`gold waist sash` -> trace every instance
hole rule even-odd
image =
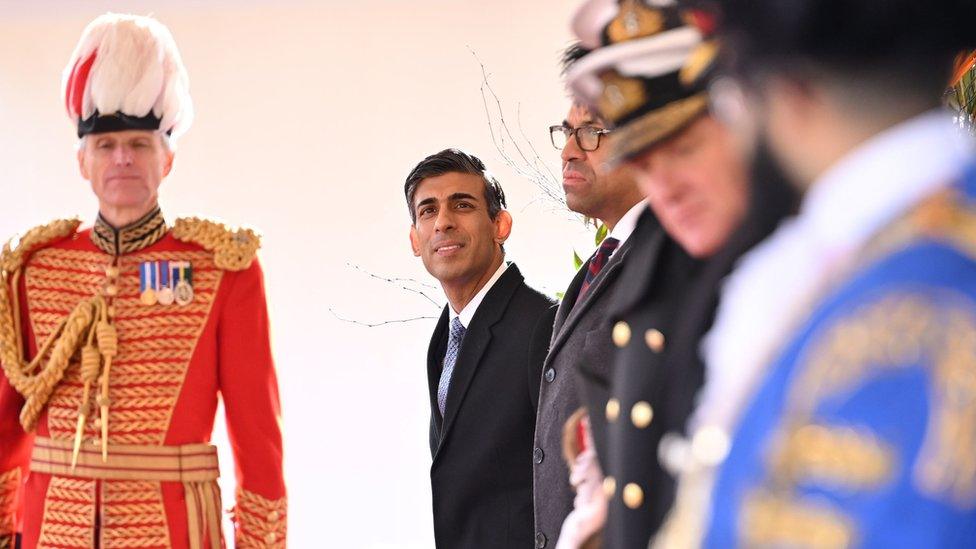
[[[176,446],[108,445],[108,459],[103,462],[101,447],[91,449],[81,448],[75,469],[71,467],[73,441],[36,437],[30,464],[31,472],[104,480],[125,480],[182,482],[184,486],[191,548],[198,549],[207,545],[214,549],[220,549],[222,537],[220,529],[221,498],[216,481],[219,476],[217,448],[209,444],[195,444]]]
[[[67,440],[54,440],[44,437],[36,437],[31,462],[31,471],[43,473],[94,479],[188,482],[199,482],[216,480],[219,476],[217,448],[208,444],[196,444],[175,446],[108,445],[108,459],[103,462],[100,448],[87,449],[83,447],[80,451],[76,468],[71,469],[72,442]]]

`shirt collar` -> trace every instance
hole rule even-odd
[[[449,314],[450,316],[449,320],[451,321],[455,318],[459,318],[462,325],[467,329],[478,307],[492,287],[502,275],[509,266],[507,262],[503,261],[499,267],[488,281],[459,313],[454,311],[453,307],[448,305]]]
[[[929,194],[951,183],[973,157],[973,142],[953,124],[951,116],[941,108],[918,116],[878,134],[844,157],[822,175],[811,187],[804,202],[799,219],[820,249],[826,253],[839,254],[859,248],[875,233]]]
[[[642,200],[630,208],[618,222],[607,236],[619,240],[618,249],[623,245],[633,232],[640,216],[647,207],[647,203]]]
[[[106,253],[115,256],[136,252],[148,247],[162,239],[168,231],[167,225],[158,205],[150,212],[135,222],[118,229],[114,227],[99,213],[91,233],[91,240],[97,247]]]

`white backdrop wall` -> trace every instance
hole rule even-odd
[[[0,3],[0,230],[1,238],[54,218],[77,214],[91,221],[97,205],[76,167],[74,137],[59,96],[60,72],[86,23],[105,10],[153,14],[172,29],[189,70],[197,114],[195,125],[180,143],[175,169],[162,188],[162,207],[167,216],[202,214],[256,227],[265,235],[262,250],[284,412],[286,474],[290,496],[290,546],[295,547],[432,547],[425,355],[433,320],[368,328],[339,320],[329,312],[368,322],[434,315],[440,312],[425,300],[353,269],[351,264],[380,275],[432,282],[407,245],[409,221],[402,194],[402,180],[419,159],[448,146],[462,147],[481,157],[503,182],[516,225],[507,252],[536,287],[554,296],[572,277],[572,250],[591,252],[591,234],[578,219],[540,199],[537,187],[505,165],[491,138],[482,101],[480,57],[513,125],[516,117],[552,173],[559,175],[558,152],[550,147],[546,127],[562,120],[569,105],[559,79],[557,57],[569,40],[568,19],[579,2],[563,0],[361,0],[354,2],[169,1],[165,2],[52,1],[16,2]],[[234,489],[230,455],[222,453],[226,506]]]

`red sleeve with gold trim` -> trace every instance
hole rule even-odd
[[[10,384],[6,376],[0,370],[0,549],[14,546],[13,538],[20,525],[21,513],[19,509],[22,481],[27,476],[33,440],[33,435],[25,432],[19,420],[22,407],[25,402],[23,398]],[[23,326],[30,326],[24,311],[18,311],[22,318]],[[24,289],[22,283],[18,289],[21,294],[20,302],[24,303]],[[32,334],[25,339],[33,353]]]
[[[32,438],[24,432],[19,421],[19,414],[24,402],[22,397],[11,387],[6,377],[0,372],[0,549],[13,546],[13,537],[18,529],[18,503],[21,480],[26,474],[30,454]]]
[[[226,301],[220,313],[218,330],[219,378],[227,419],[228,431],[235,458],[238,492],[235,516],[237,547],[284,547],[286,530],[286,497],[282,469],[282,445],[279,394],[270,346],[269,325],[262,270],[255,259],[250,267],[242,271],[225,273],[224,283],[229,285]]]

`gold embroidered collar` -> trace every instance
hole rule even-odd
[[[91,239],[97,247],[108,254],[116,256],[135,252],[143,249],[159,241],[169,230],[158,206],[148,214],[136,221],[122,228],[117,229],[107,222],[103,216],[99,214],[91,234]]]

